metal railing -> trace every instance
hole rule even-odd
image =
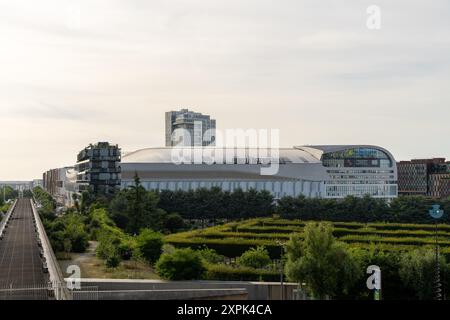
[[[56,300],[72,300],[72,296],[70,292],[67,287],[63,274],[60,268],[56,257],[50,243],[41,220],[37,211],[35,203],[32,198],[30,201],[39,236],[41,240],[43,250],[45,259],[49,273],[50,279],[54,292]]]
[[[52,298],[53,294],[53,289],[50,283],[44,283],[40,284],[26,285],[15,286],[11,284],[2,286],[0,286],[0,300],[48,300]]]
[[[14,211],[15,208],[18,200],[16,199],[9,209],[3,220],[0,223],[0,240],[2,239],[4,231],[8,224],[13,211]]]

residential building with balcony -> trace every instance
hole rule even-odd
[[[121,151],[118,145],[113,145],[106,142],[100,142],[94,145],[90,145],[81,151],[79,153],[77,157],[76,172],[77,170],[77,182],[80,192],[87,191],[91,191],[96,194],[110,195],[120,189],[121,179],[121,169],[120,165],[121,157]]]

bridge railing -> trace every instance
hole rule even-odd
[[[17,200],[15,200],[9,209],[3,220],[1,220],[0,225],[0,240],[2,239],[4,231],[8,224],[12,214],[16,206],[17,202]]]
[[[55,296],[56,300],[71,300],[72,298],[71,294],[67,287],[63,274],[60,268],[56,257],[52,248],[37,210],[36,205],[33,199],[30,200],[35,219],[38,232],[42,243],[42,247],[44,252],[44,256],[46,261],[51,283],[55,292]]]

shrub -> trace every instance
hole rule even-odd
[[[218,254],[215,250],[205,247],[202,249],[197,251],[197,253],[205,262],[215,264],[217,263],[224,262],[225,258],[223,255]]]
[[[163,241],[162,235],[149,229],[143,229],[140,233],[136,240],[136,246],[140,253],[143,258],[150,263],[154,263],[158,260],[162,253]]]
[[[101,233],[99,239],[99,244],[96,252],[98,257],[105,260],[105,265],[109,268],[113,268],[117,267],[120,263],[121,259],[120,252],[119,254],[120,239],[114,235],[107,233]]]
[[[185,228],[185,224],[183,219],[180,215],[176,213],[172,213],[167,215],[164,220],[164,229],[165,229],[171,233],[173,233],[181,230]]]
[[[177,249],[171,253],[163,253],[156,264],[156,269],[159,275],[165,279],[172,280],[195,280],[202,279],[206,270],[202,258],[193,250],[189,248],[184,249]]]
[[[117,254],[113,254],[115,255],[108,256],[106,260],[105,261],[105,265],[109,268],[114,268],[118,267],[121,261],[120,256]]]
[[[53,248],[55,252],[61,251],[68,252],[68,251],[80,253],[85,251],[89,244],[88,242],[89,236],[86,230],[83,217],[77,214],[72,213],[53,219],[55,220],[44,220],[44,225]]]
[[[118,252],[120,256],[122,259],[127,261],[131,259],[135,250],[136,244],[134,240],[135,239],[123,239],[120,243],[118,247]]]
[[[244,253],[237,259],[237,263],[242,266],[249,267],[257,269],[259,268],[263,268],[267,266],[271,263],[271,260],[268,252],[265,248],[264,246],[260,246],[256,248],[252,248]]]

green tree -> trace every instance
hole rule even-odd
[[[350,289],[357,279],[358,266],[349,254],[344,244],[336,241],[332,234],[333,230],[331,224],[327,223],[309,223],[305,226],[304,233],[304,241],[300,241],[298,236],[293,235],[287,245],[287,254],[286,273],[289,279],[300,283],[305,282],[315,298],[322,299],[329,295],[331,297],[345,294]]]
[[[112,219],[119,228],[126,230],[130,220],[129,205],[130,205],[128,199],[126,190],[123,190],[116,194],[116,195],[112,200],[109,207],[109,212]]]
[[[430,300],[434,299],[435,295],[436,260],[434,250],[421,248],[410,252],[406,252],[402,254],[400,261],[399,275],[406,286],[414,291],[418,299],[423,300]],[[441,270],[445,270],[447,267],[445,262],[445,258],[441,256],[440,263]]]
[[[136,240],[136,247],[139,251],[141,255],[144,259],[150,263],[154,263],[158,260],[162,253],[162,248],[164,243],[161,234],[153,231],[149,229],[143,229],[137,237]]]
[[[127,190],[123,190],[115,195],[109,206],[109,213],[111,217],[117,225],[128,233],[134,235],[138,234],[141,229],[145,228],[149,228],[160,231],[164,228],[163,224],[166,214],[164,210],[158,208],[159,197],[156,193],[147,191],[141,184],[139,178],[136,173],[134,180],[134,185]]]
[[[206,271],[202,258],[193,250],[190,248],[176,249],[171,253],[163,253],[156,264],[156,269],[159,275],[165,279],[170,280],[199,280],[203,278]]]
[[[185,228],[185,224],[183,219],[180,215],[176,213],[172,213],[167,215],[164,220],[164,229],[172,233],[179,231]]]
[[[121,257],[119,251],[119,247],[121,242],[119,238],[116,236],[106,232],[103,232],[99,237],[99,243],[96,250],[97,256],[105,261],[105,265],[109,268],[115,268],[119,265],[121,261]]]
[[[267,266],[271,263],[271,259],[267,250],[264,246],[260,246],[256,248],[251,248],[251,249],[245,252],[237,259],[237,263],[242,266],[244,266],[258,269],[259,268],[263,268]]]
[[[129,219],[128,231],[131,233],[137,234],[143,226],[144,222],[144,214],[145,216],[144,207],[144,203],[143,199],[146,191],[143,187],[140,182],[140,178],[138,176],[136,172],[135,174],[134,181],[134,185],[130,187],[129,199],[131,206],[129,214],[130,214]]]

